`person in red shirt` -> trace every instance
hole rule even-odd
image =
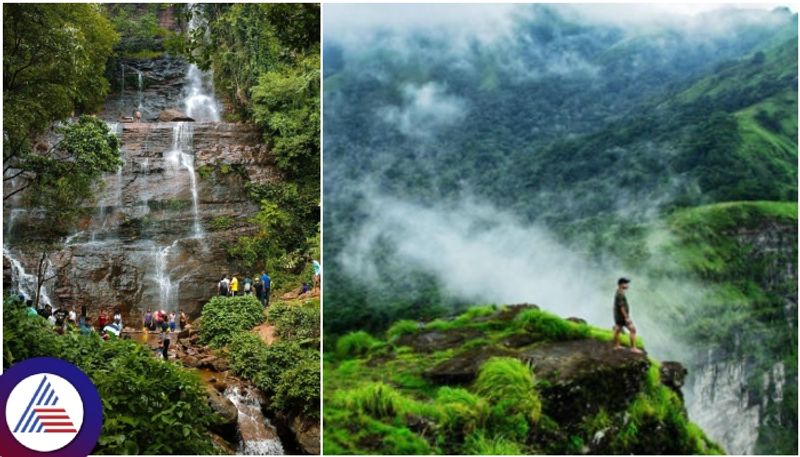
[[[101,309],[100,314],[97,321],[98,327],[98,328],[102,330],[108,322],[108,316],[105,309]]]

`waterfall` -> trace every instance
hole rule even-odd
[[[238,422],[241,438],[236,453],[243,455],[284,455],[284,450],[275,430],[261,412],[261,403],[251,390],[237,386],[230,386],[224,391],[224,395],[233,403],[238,412]]]
[[[188,83],[185,101],[185,113],[197,121],[202,121],[219,122],[220,120],[218,104],[213,95],[209,95],[211,91],[208,75],[204,74],[196,65],[190,64],[187,76]]]
[[[35,275],[27,273],[19,260],[13,256],[8,248],[4,246],[3,251],[4,257],[8,259],[11,264],[12,284],[16,285],[18,292],[23,294],[27,300],[35,298],[38,280]],[[41,307],[52,303],[45,284],[41,287],[40,294],[40,298],[39,302]],[[44,277],[47,278],[54,276],[54,271],[49,259],[45,259],[45,272]]]
[[[137,96],[138,103],[137,107],[137,111],[141,112],[143,108],[143,75],[141,71],[137,70],[137,74],[138,81]]]
[[[190,64],[187,74],[187,82],[184,100],[186,114],[197,121],[206,122],[220,122],[219,112],[220,112],[218,101],[214,98],[210,75],[202,71],[194,64]],[[198,15],[194,5],[190,3],[187,8],[191,11],[191,17],[189,23],[189,28],[190,32],[201,26],[201,19]]]
[[[178,244],[178,239],[170,245],[163,247],[156,247],[154,251],[155,276],[155,280],[159,288],[159,309],[170,311],[176,311],[177,295],[179,282],[173,283],[168,266],[170,250]]]
[[[19,214],[25,213],[28,210],[16,208],[10,210],[9,217],[7,222],[6,231],[6,238],[10,238],[13,228],[15,220]]]
[[[198,207],[198,199],[197,180],[195,175],[194,160],[194,154],[190,153],[192,146],[193,130],[191,124],[186,122],[177,122],[173,127],[173,142],[171,150],[165,154],[165,159],[175,168],[181,167],[187,170],[190,182],[190,188],[192,196],[193,224],[193,237],[199,239],[204,239],[205,235],[201,226]]]

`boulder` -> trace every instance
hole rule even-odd
[[[514,357],[517,353],[513,351],[494,347],[482,347],[465,351],[431,368],[424,372],[424,376],[434,382],[441,384],[463,384],[468,383],[475,379],[481,365],[487,360],[493,357],[498,357],[507,356]]]
[[[211,362],[211,365],[212,369],[218,372],[223,372],[229,370],[229,365],[226,359],[221,357],[220,357],[215,360]]]
[[[213,427],[213,430],[229,442],[236,443],[238,436],[238,411],[236,407],[230,400],[215,389],[207,385],[206,390],[208,394],[209,401],[209,405],[214,412],[218,414],[222,418],[221,422]]]
[[[187,355],[181,359],[181,361],[185,366],[193,368],[197,368],[199,364],[199,362],[197,358],[191,355]]]
[[[576,317],[569,317],[565,319],[568,321],[570,321],[579,324],[587,324],[587,321],[584,319]]]
[[[602,408],[611,413],[623,411],[641,389],[646,379],[649,363],[646,355],[633,353],[627,349],[614,350],[611,343],[589,339],[581,340],[543,343],[520,351],[519,358],[531,364],[537,380],[547,381],[540,387],[543,403],[543,412],[561,424],[579,423],[583,417],[594,415]]]
[[[681,390],[688,372],[688,371],[681,363],[673,361],[665,361],[661,363],[660,374],[661,383],[682,396],[682,392]]]
[[[320,455],[320,428],[318,420],[310,418],[297,416],[293,419],[290,426],[301,448],[306,454],[315,455]]]
[[[446,349],[459,347],[469,340],[482,337],[483,333],[478,330],[470,328],[461,328],[463,329],[441,330],[432,330],[419,333],[402,335],[396,342],[397,345],[411,346],[417,352],[434,352]]]
[[[178,110],[174,109],[168,109],[161,111],[157,117],[157,121],[162,122],[194,122],[194,119],[188,116],[184,113]]]

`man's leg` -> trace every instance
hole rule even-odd
[[[631,351],[635,353],[641,353],[642,351],[637,348],[636,345],[636,327],[632,324],[628,326],[628,327],[630,331],[630,335]]]
[[[619,349],[620,347],[619,340],[620,330],[621,330],[620,326],[616,325],[615,325],[613,329],[614,330],[613,335],[613,348],[615,349]]]

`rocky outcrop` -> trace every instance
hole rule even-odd
[[[202,304],[216,293],[216,283],[223,274],[240,273],[236,265],[228,261],[227,249],[241,236],[250,233],[248,218],[258,209],[246,193],[247,182],[274,182],[281,178],[257,129],[247,124],[215,123],[131,123],[117,126],[122,143],[122,157],[124,164],[119,173],[105,176],[94,208],[87,208],[88,216],[80,221],[78,231],[67,238],[65,245],[51,252],[50,257],[59,276],[47,286],[59,304],[88,305],[90,314],[96,314],[100,307],[120,307],[126,322],[139,320],[146,309],[159,307],[166,300],[196,318]],[[36,212],[21,210],[10,229],[11,249],[28,271],[33,271],[38,253],[25,250],[32,243],[52,240],[47,223]],[[176,141],[184,141],[186,152],[182,157],[172,153]],[[195,210],[193,186],[197,193]],[[6,208],[6,217],[15,209]]]
[[[156,119],[159,122],[194,122],[195,120],[184,113],[175,109],[167,109],[159,113]]]
[[[310,418],[305,418],[298,416],[293,419],[291,423],[291,430],[293,431],[298,443],[302,449],[304,453],[312,455],[320,455],[320,445],[321,441],[320,426],[319,420]]]

